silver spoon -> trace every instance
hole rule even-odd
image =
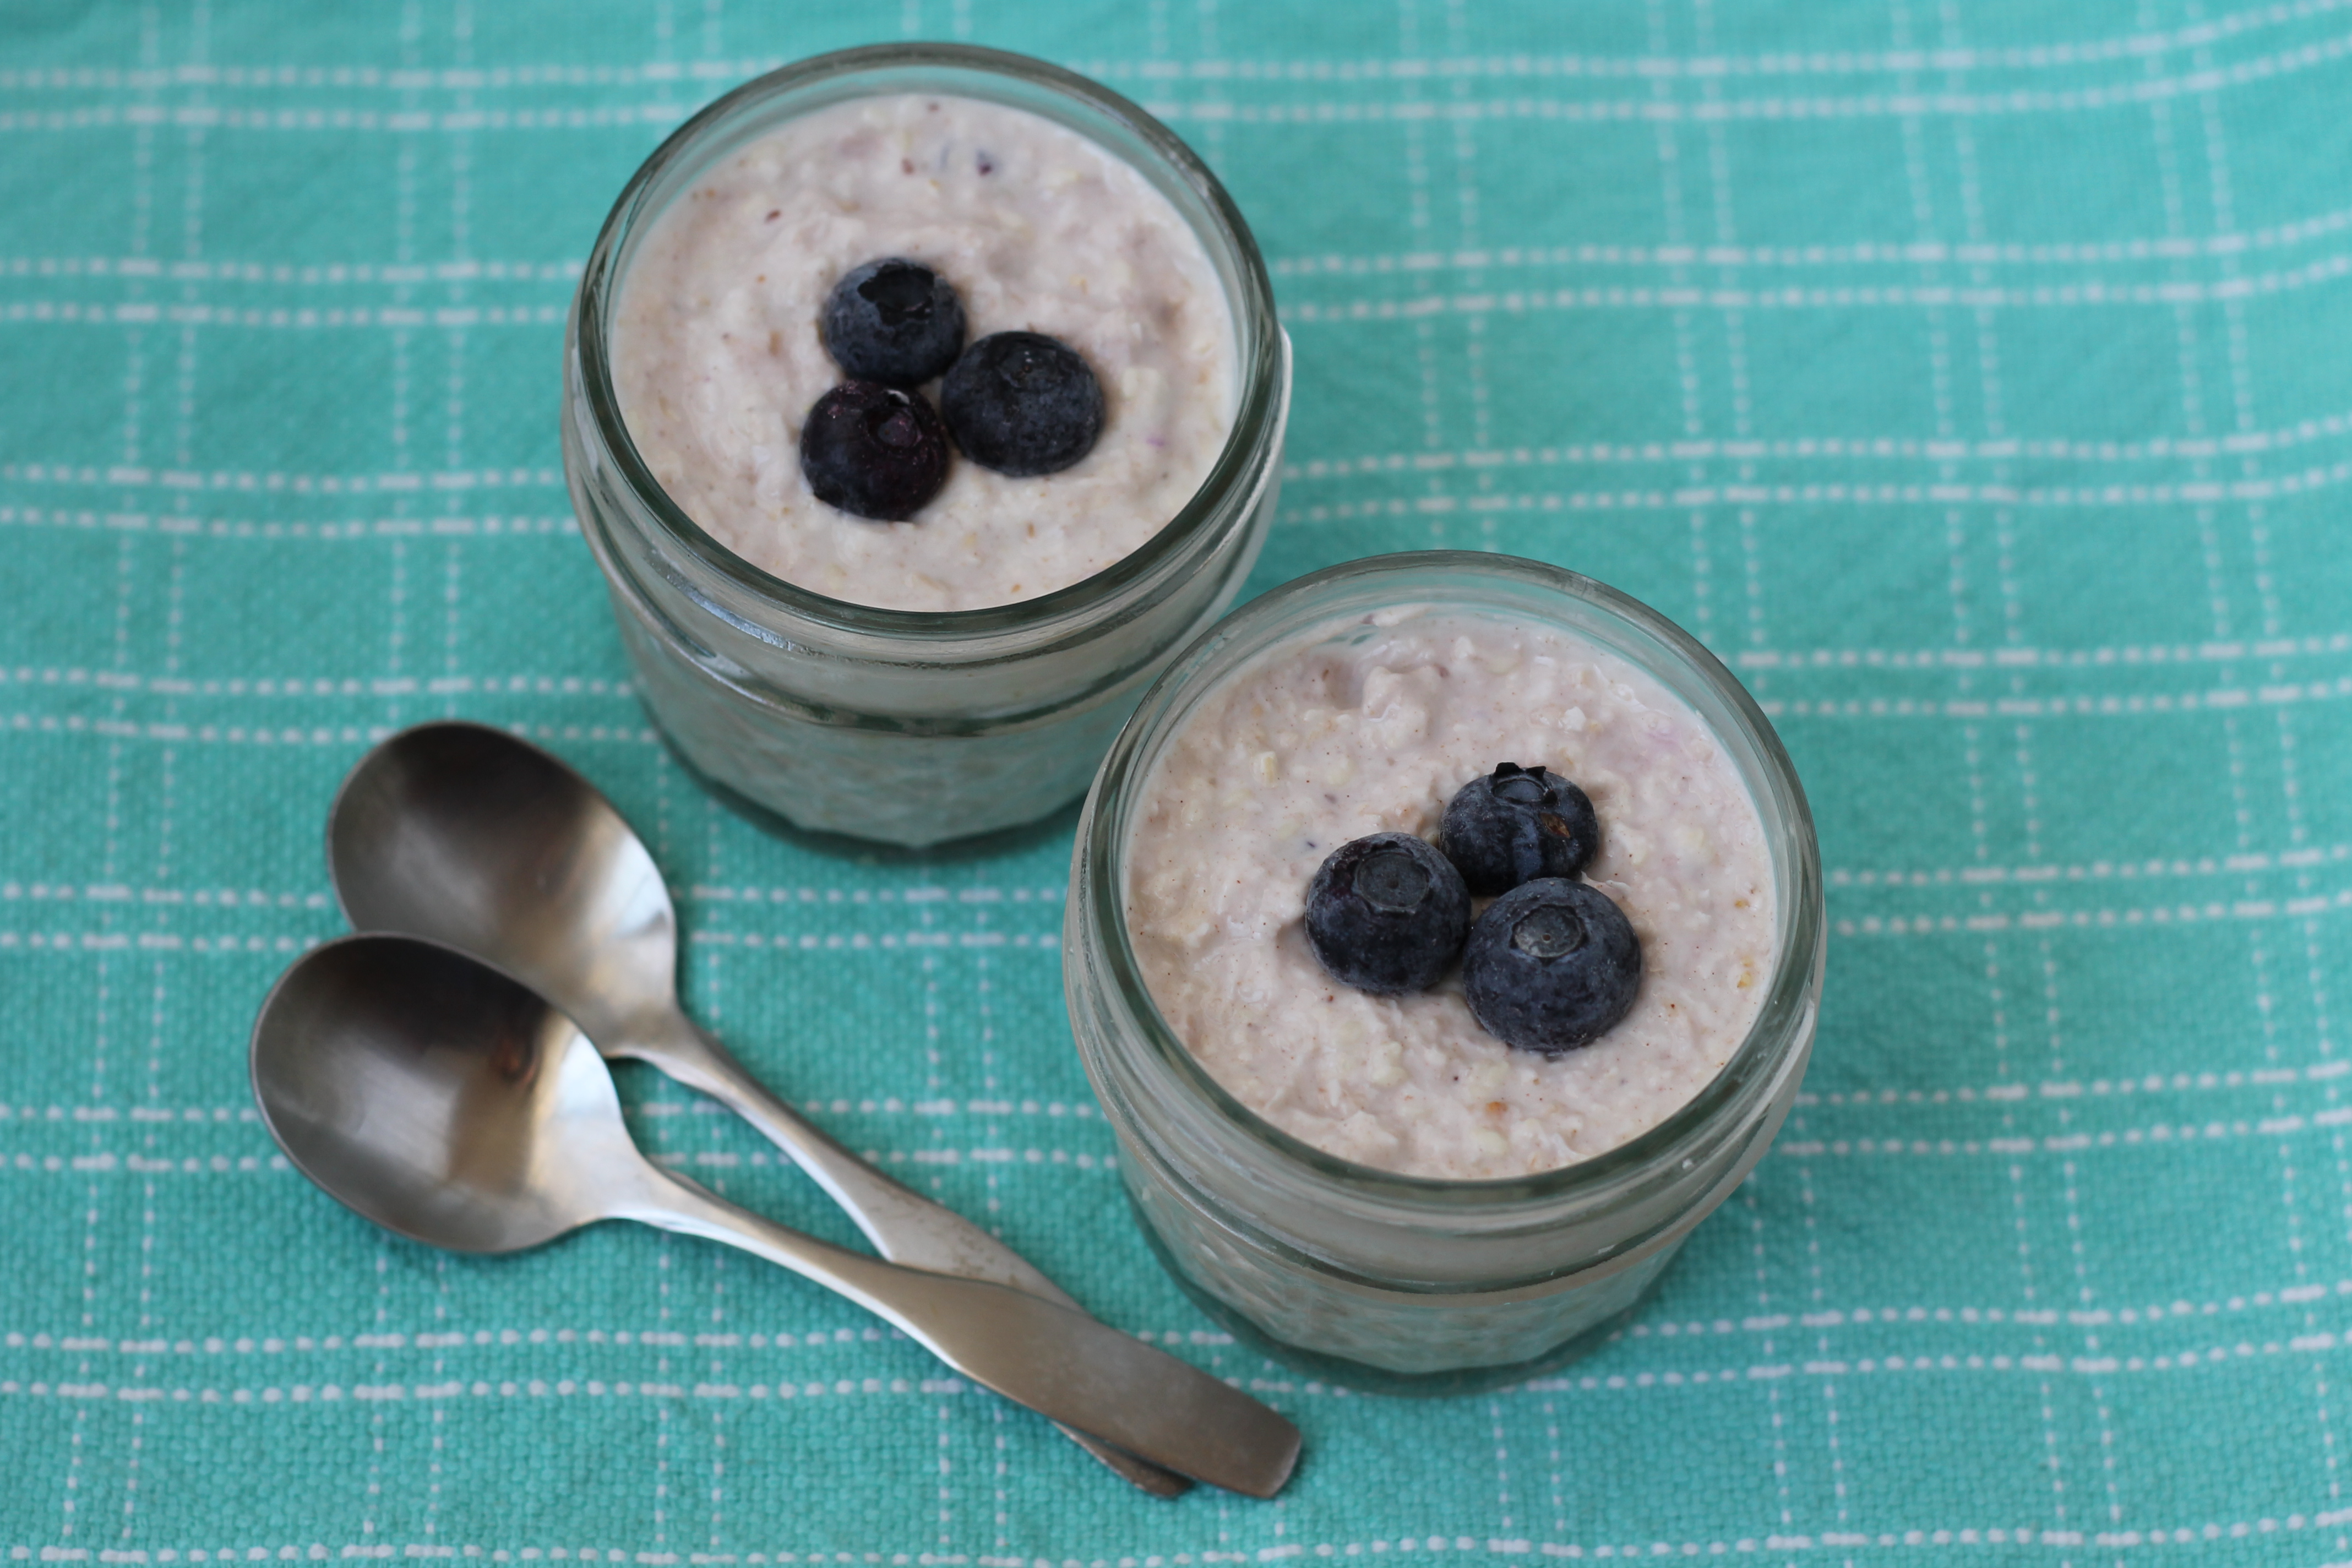
[[[578,1023],[606,1058],[640,1060],[728,1106],[792,1157],[849,1214],[882,1258],[910,1267],[998,1283],[1075,1310],[1076,1303],[1002,1240],[859,1159],[772,1094],[680,1008],[676,991],[677,921],[664,879],[642,841],[602,793],[550,753],[503,731],[468,722],[423,723],[383,741],[354,767],[330,810],[329,871],[346,916],[356,929],[418,935],[474,955],[518,978]],[[1077,1432],[1068,1435],[1135,1485],[1160,1497],[1181,1495],[1187,1482]]]
[[[459,952],[413,938],[378,935],[341,938],[301,957],[274,987],[255,1025],[249,1058],[255,1095],[268,1129],[293,1163],[322,1189],[364,1216],[415,1240],[467,1252],[503,1253],[538,1246],[599,1219],[627,1219],[734,1246],[823,1284],[887,1320],[973,1382],[1167,1468],[1251,1496],[1273,1496],[1294,1466],[1299,1436],[1289,1421],[1215,1378],[1076,1310],[998,1285],[904,1268],[826,1244],[748,1213],[646,1159],[631,1140],[608,1069],[577,1026],[525,986]]]

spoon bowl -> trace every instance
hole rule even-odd
[[[485,725],[444,721],[405,730],[373,748],[347,779],[329,813],[328,860],[338,898],[355,929],[417,934],[488,960],[557,1004],[608,1054],[631,1054],[614,1044],[658,1038],[674,1032],[677,921],[670,895],[650,852],[608,800],[571,768],[539,748]]]
[[[541,1245],[599,1217],[599,1178],[643,1163],[628,1137],[610,1074],[575,1026],[522,986],[458,954],[421,942],[343,942],[325,945],[290,969],[265,1004],[253,1037],[250,1063],[255,1096],[268,1128],[293,1163],[318,1185],[365,1217],[419,1242],[469,1253],[504,1253]]]

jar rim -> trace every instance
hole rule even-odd
[[[675,130],[633,174],[601,226],[578,288],[574,333],[585,403],[611,460],[667,539],[737,588],[833,632],[945,645],[1083,619],[1152,577],[1226,518],[1228,495],[1255,485],[1286,405],[1281,335],[1267,268],[1249,226],[1222,183],[1184,142],[1139,105],[1089,79],[1029,56],[971,45],[915,42],[858,47],[810,57],[753,79],[710,102]],[[769,573],[720,543],[672,499],[652,472],[626,427],[613,381],[606,318],[622,279],[615,274],[622,250],[639,224],[659,217],[643,210],[665,174],[700,148],[710,135],[774,98],[863,74],[929,70],[963,75],[978,98],[991,79],[1010,78],[1073,100],[1138,139],[1200,198],[1214,226],[1198,237],[1227,248],[1241,291],[1226,302],[1242,331],[1237,402],[1227,437],[1206,477],[1182,508],[1145,542],[1093,574],[1034,598],[970,609],[929,611],[887,608],[831,597]]]
[[[1815,828],[1794,766],[1760,707],[1725,665],[1675,622],[1618,589],[1565,569],[1522,558],[1478,552],[1429,551],[1370,556],[1334,565],[1283,584],[1230,615],[1187,647],[1147,691],[1100,766],[1081,827],[1088,939],[1151,1056],[1217,1113],[1281,1161],[1370,1199],[1433,1215],[1570,1205],[1689,1158],[1724,1110],[1769,1089],[1787,1058],[1810,1039],[1809,1018],[1824,953],[1826,922]],[[1722,1069],[1678,1110],[1631,1140],[1586,1160],[1523,1176],[1471,1180],[1410,1175],[1349,1160],[1307,1143],[1242,1103],[1195,1058],[1163,1016],[1142,976],[1125,917],[1126,812],[1107,807],[1139,788],[1163,746],[1145,756],[1143,745],[1212,657],[1237,643],[1245,645],[1217,675],[1226,679],[1282,639],[1264,633],[1294,602],[1331,585],[1391,577],[1401,579],[1397,604],[1418,598],[1406,584],[1412,574],[1434,572],[1493,575],[1581,601],[1630,624],[1664,647],[1719,700],[1762,764],[1770,800],[1757,802],[1760,815],[1786,838],[1789,876],[1776,914],[1778,942],[1771,975],[1757,1016]]]

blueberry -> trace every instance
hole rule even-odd
[[[821,333],[824,348],[848,377],[908,389],[945,374],[962,348],[967,321],[953,287],[920,263],[894,257],[865,263],[844,276],[835,287],[822,316]]]
[[[1642,974],[1640,940],[1614,901],[1591,885],[1553,877],[1524,882],[1490,904],[1470,932],[1464,957],[1464,991],[1480,1026],[1508,1046],[1553,1057],[1586,1046],[1622,1019],[1633,1005]]]
[[[869,382],[849,381],[828,390],[810,410],[801,434],[802,469],[817,499],[849,514],[879,521],[901,521],[912,515],[936,494],[946,479],[950,456],[946,432],[936,412],[920,396]]]
[[[1007,331],[982,338],[971,345],[947,374],[940,391],[942,412],[960,448],[975,462],[1012,477],[1029,477],[1064,470],[1086,456],[1099,435],[1105,414],[1103,393],[1091,369],[1076,351],[1052,338],[1031,331]]]
[[[1534,879],[1574,877],[1584,868],[1599,845],[1599,824],[1590,798],[1575,784],[1544,768],[1526,769],[1507,762],[1462,787],[1449,803],[1442,823],[1440,844],[1475,896],[1496,896]]]
[[[1460,953],[1469,925],[1469,897],[1453,866],[1423,838],[1393,831],[1356,839],[1338,847],[1318,868],[1308,889],[1305,923],[1309,943],[1325,970],[1343,984],[1375,994],[1391,994],[1427,989],[1444,977]]]

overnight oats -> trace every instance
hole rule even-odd
[[[962,610],[1034,599],[1091,576],[1138,549],[1198,491],[1232,426],[1234,335],[1223,289],[1203,247],[1165,195],[1106,148],[1042,116],[979,99],[901,93],[841,102],[788,122],[729,155],[669,208],[645,240],[621,292],[612,342],[620,410],[639,451],[667,493],[722,545],[772,575],[839,600],[909,610]],[[974,458],[961,440],[937,491],[903,521],[868,519],[820,500],[803,472],[803,422],[818,399],[848,376],[820,329],[838,284],[864,268],[866,293],[911,295],[891,324],[960,316],[973,345],[1004,332],[1039,333],[1074,351],[1102,393],[1100,427],[1078,459],[1046,475],[1007,474]],[[903,364],[917,397],[953,374],[961,341]]]
[[[1360,1385],[1444,1391],[1524,1376],[1564,1356],[1640,1300],[1690,1230],[1753,1168],[1789,1108],[1809,1051],[1822,962],[1819,868],[1801,790],[1766,721],[1723,667],[1661,616],[1584,578],[1507,557],[1438,553],[1377,558],[1321,573],[1255,602],[1180,658],[1112,749],[1081,824],[1065,953],[1072,1019],[1090,1077],[1121,1138],[1129,1191],[1162,1259],[1203,1305],[1271,1351]]]
[[[649,710],[682,760],[734,802],[799,826],[919,846],[1041,816],[1077,793],[1133,700],[1170,657],[1231,602],[1271,519],[1289,367],[1262,260],[1228,197],[1187,148],[1133,105],[1068,72],[995,51],[929,45],[853,50],[790,67],[723,98],[675,134],[630,183],[600,237],[572,311],[564,429],[567,471]]]
[[[1489,1180],[1548,1171],[1615,1148],[1677,1110],[1720,1071],[1757,1016],[1775,943],[1770,859],[1757,810],[1736,770],[1695,716],[1648,677],[1590,643],[1539,626],[1399,608],[1312,630],[1236,676],[1196,709],[1146,784],[1129,854],[1128,929],[1158,1009],[1214,1079],[1257,1114],[1318,1150],[1391,1172],[1457,1180]],[[1569,782],[1601,826],[1581,878],[1620,909],[1639,938],[1639,982],[1627,1012],[1587,1045],[1551,1053],[1506,1044],[1475,1017],[1459,973],[1392,994],[1345,984],[1317,958],[1307,932],[1309,880],[1341,842],[1396,832],[1438,846],[1448,804],[1465,789],[1512,792],[1506,766],[1547,794],[1537,767]]]

